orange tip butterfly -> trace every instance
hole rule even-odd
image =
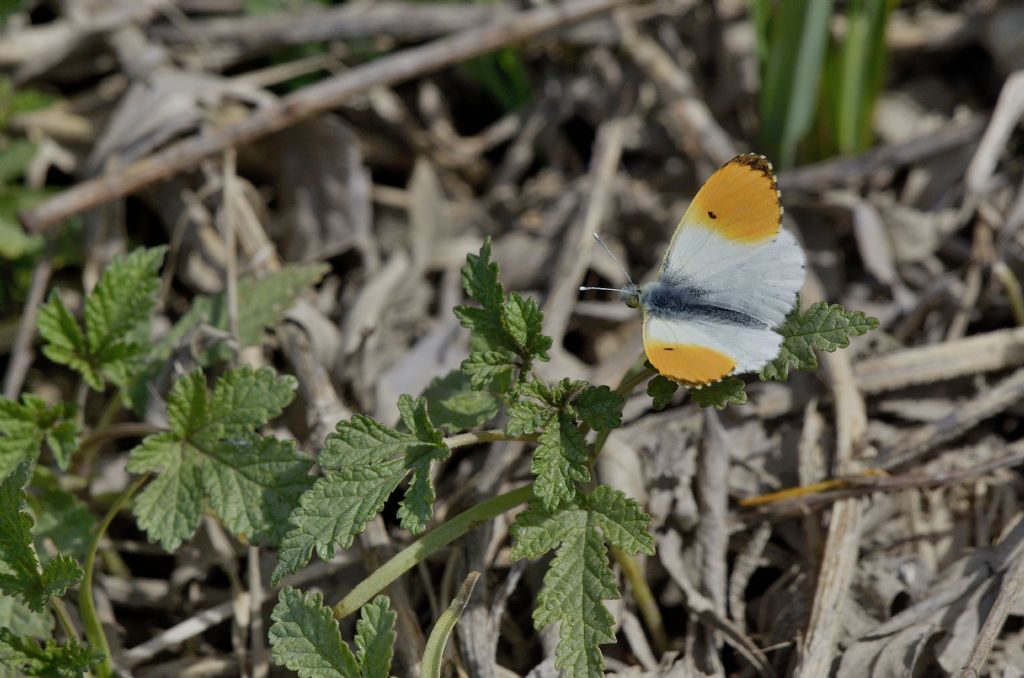
[[[743,153],[716,170],[697,193],[677,226],[655,282],[637,286],[630,278],[628,287],[614,290],[627,305],[643,310],[643,344],[650,363],[664,376],[689,385],[707,385],[732,374],[758,371],[779,354],[782,338],[775,330],[794,306],[805,276],[805,257],[794,236],[780,227],[783,209],[772,164],[762,155]]]

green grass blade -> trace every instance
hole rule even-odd
[[[833,0],[788,0],[774,5],[768,0],[757,0],[754,12],[755,22],[765,23],[764,14],[770,14],[767,30],[757,31],[762,38],[767,37],[769,43],[758,49],[767,59],[762,65],[762,86],[760,96],[760,107],[762,127],[762,141],[765,151],[771,154],[782,168],[790,167],[795,163],[798,144],[810,129],[818,103],[818,93],[825,62]]]
[[[474,571],[469,574],[461,586],[456,596],[446,611],[440,615],[426,642],[421,669],[421,678],[440,678],[443,661],[444,650],[448,640],[457,622],[468,602],[480,573]]]
[[[884,40],[887,20],[893,5],[892,0],[856,0],[850,4],[848,12],[848,30],[846,39],[840,50],[839,93],[838,101],[834,103],[836,114],[836,147],[839,153],[850,153],[864,150],[870,146],[872,139],[872,119],[875,101],[884,82],[887,58]]]

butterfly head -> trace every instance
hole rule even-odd
[[[632,308],[638,308],[641,303],[641,289],[636,285],[631,283],[619,290],[618,289],[619,299]]]

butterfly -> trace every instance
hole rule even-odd
[[[794,306],[805,276],[805,257],[793,234],[781,229],[782,201],[771,163],[761,154],[742,154],[733,159],[712,174],[693,199],[677,227],[654,282],[638,286],[630,279],[628,287],[614,290],[626,304],[643,312],[643,344],[649,362],[664,376],[689,385],[708,385],[729,375],[758,371],[778,355],[783,338],[775,330]]]

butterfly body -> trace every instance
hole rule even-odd
[[[795,304],[797,294],[804,281],[804,255],[794,236],[781,229],[781,198],[770,163],[761,155],[747,154],[736,157],[711,176],[692,201],[675,232],[656,281],[640,286],[631,285],[619,293],[624,302],[644,312],[644,347],[649,360],[662,375],[693,386],[711,383],[728,375],[759,370],[778,354],[782,339],[775,330]]]

